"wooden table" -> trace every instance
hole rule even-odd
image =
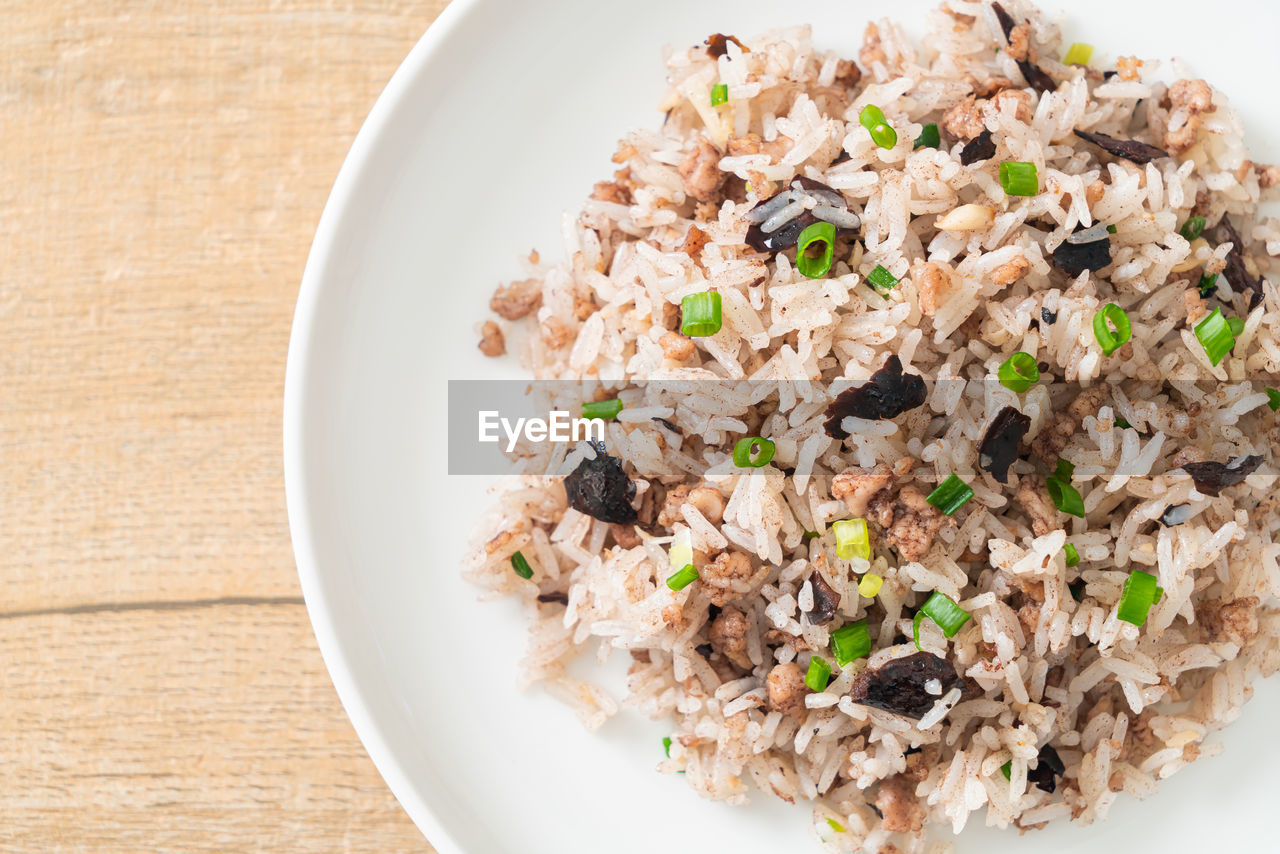
[[[281,456],[281,396],[292,309],[314,227],[349,142],[392,72],[446,0],[0,0],[3,84],[0,90],[0,677],[0,850],[431,851],[371,765],[341,708],[316,648],[297,583],[285,516]]]

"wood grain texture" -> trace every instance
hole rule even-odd
[[[390,74],[445,4],[443,0],[50,0],[0,0],[0,386],[0,816],[0,850],[201,850],[430,851],[365,756],[331,688],[301,604],[284,513],[280,447],[280,407],[291,312],[311,236],[333,179],[355,133]]]

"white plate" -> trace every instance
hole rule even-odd
[[[867,14],[890,12],[907,22],[931,4],[908,0],[886,5],[849,2],[648,2],[455,0],[399,69],[358,136],[323,215],[301,289],[289,355],[285,413],[285,455],[289,512],[301,581],[322,652],[345,707],[373,759],[406,810],[442,854],[629,852],[732,850],[743,853],[816,850],[805,829],[807,812],[758,795],[746,810],[703,802],[677,778],[655,774],[664,728],[625,712],[594,735],[584,732],[571,712],[537,691],[517,692],[515,662],[524,650],[523,619],[513,603],[482,604],[458,575],[464,539],[485,500],[483,479],[447,477],[443,412],[447,379],[512,376],[514,364],[481,358],[474,333],[495,284],[518,273],[516,257],[534,247],[558,255],[560,211],[573,208],[610,169],[615,141],[632,126],[657,124],[663,44],[692,45],[712,32],[751,34],[776,24],[815,23],[819,44],[855,55]],[[1034,841],[1058,852],[1182,850],[1270,840],[1280,745],[1267,726],[1280,697],[1269,684],[1225,737],[1226,753],[1177,774],[1147,805],[1123,797],[1104,825],[1049,830],[1031,838],[982,828],[979,815],[960,839],[960,852],[1012,852]],[[1068,5],[1067,39],[1094,42],[1101,62],[1121,53],[1158,58],[1190,56],[1193,70],[1226,89],[1243,115],[1256,156],[1276,160],[1280,123],[1271,89],[1280,72],[1272,40],[1280,28],[1280,6],[1199,2],[1128,3],[1076,0]],[[1230,17],[1204,16],[1229,7]]]

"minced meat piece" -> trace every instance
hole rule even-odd
[[[1042,536],[1060,527],[1059,522],[1058,511],[1047,492],[1044,479],[1037,476],[1022,477],[1015,497],[1030,520],[1033,533],[1037,537]]]
[[[747,653],[747,636],[750,629],[750,622],[743,612],[734,607],[725,607],[712,622],[708,631],[708,638],[712,648],[720,653],[737,667],[750,671],[753,665]]]
[[[877,810],[882,814],[882,826],[884,830],[893,833],[917,833],[922,829],[926,815],[925,811],[915,793],[916,784],[902,775],[895,775],[881,781],[875,803]]]
[[[927,501],[925,495],[913,486],[906,486],[899,492],[894,509],[894,519],[885,532],[885,540],[895,547],[904,561],[919,561],[928,552],[938,531],[946,524],[954,524],[952,517],[947,516]]]
[[[1203,122],[1202,114],[1214,111],[1211,88],[1203,79],[1182,79],[1174,82],[1169,88],[1166,96],[1171,114],[1180,111],[1186,111],[1186,121],[1175,129],[1166,127],[1164,135],[1164,147],[1174,154],[1182,154],[1194,145],[1200,127]]]
[[[867,515],[868,503],[874,495],[889,487],[894,482],[894,472],[888,464],[882,463],[869,470],[856,467],[849,468],[834,477],[831,486],[831,493],[833,497],[844,501],[851,515],[855,517],[863,517]]]
[[[718,555],[715,559],[700,570],[699,584],[701,589],[715,606],[723,606],[750,591],[745,589],[748,581],[757,574],[747,555],[734,551],[726,551]]]
[[[969,95],[963,100],[947,110],[943,117],[941,124],[942,129],[956,139],[969,140],[975,138],[986,129],[983,108],[987,102],[979,101],[974,95]]]
[[[804,681],[804,671],[794,661],[774,666],[766,678],[766,691],[768,708],[798,720],[805,717],[806,711],[804,699],[809,690]]]
[[[1258,632],[1259,628],[1256,610],[1259,604],[1259,598],[1255,596],[1248,596],[1229,603],[1213,602],[1206,602],[1197,609],[1196,616],[1209,640],[1213,642],[1231,642],[1241,647]]]
[[[507,286],[498,288],[490,301],[490,310],[507,320],[518,320],[528,315],[540,306],[542,298],[542,280],[534,278],[513,282]]]
[[[501,356],[506,352],[505,341],[501,328],[494,321],[485,321],[481,328],[481,339],[478,345],[481,352],[485,355],[491,357]]]
[[[719,170],[718,165],[721,156],[719,151],[705,136],[699,136],[693,150],[688,153],[679,165],[678,169],[686,194],[696,200],[705,202],[712,200],[726,177],[726,173]]]

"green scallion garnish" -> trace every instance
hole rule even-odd
[[[921,133],[914,142],[913,148],[918,149],[924,147],[935,148],[939,148],[941,143],[939,129],[937,123],[930,123],[923,126]]]
[[[836,661],[842,667],[857,659],[869,655],[871,648],[871,641],[869,636],[867,620],[866,619],[844,626],[832,632],[830,638],[832,651]]]
[[[796,268],[803,275],[809,278],[823,278],[831,268],[834,255],[835,226],[829,222],[818,221],[805,228],[798,237],[796,255]]]
[[[1197,285],[1197,288],[1201,297],[1209,297],[1216,288],[1219,274],[1215,273],[1210,275],[1202,275]]]
[[[1106,229],[1109,234],[1116,234],[1118,230],[1114,224],[1108,224]]]
[[[878,264],[866,277],[866,281],[883,296],[887,299],[888,297],[887,293],[897,286],[900,280],[896,277],[882,265]]]
[[[837,556],[845,561],[855,558],[870,559],[871,553],[867,523],[865,518],[854,518],[848,520],[834,521],[831,526],[836,535],[836,544]]]
[[[1035,196],[1039,190],[1037,167],[1032,162],[1005,161],[1000,164],[999,175],[1001,185],[1006,194],[1013,196]]]
[[[1035,358],[1027,353],[1019,351],[1012,354],[999,366],[998,375],[1000,383],[1016,393],[1024,393],[1037,383],[1040,377],[1038,364]]]
[[[624,407],[623,402],[617,398],[608,400],[582,403],[582,418],[612,420],[621,412]]]
[[[678,591],[682,590],[700,577],[698,571],[692,564],[688,564],[667,578],[666,583],[669,588],[674,591]]]
[[[1011,760],[1001,765],[1000,770],[1003,775],[1007,780],[1011,780]]]
[[[705,291],[683,296],[681,303],[681,334],[687,337],[707,337],[719,332],[722,326],[721,297],[719,293],[714,291]]]
[[[1266,388],[1265,391],[1268,398],[1268,406],[1274,411],[1280,411],[1280,390],[1273,388]]]
[[[1233,338],[1237,338],[1244,332],[1245,322],[1242,318],[1232,316],[1227,318],[1227,324],[1232,334]]]
[[[814,539],[822,536],[822,532],[816,531],[805,531],[803,535],[803,539],[806,540]]]
[[[1062,61],[1064,65],[1078,65],[1087,66],[1093,54],[1094,48],[1091,44],[1085,43],[1073,43],[1066,52]]]
[[[971,619],[971,615],[960,607],[954,600],[938,591],[934,591],[921,608],[920,613],[926,615],[942,628],[944,635],[948,638],[953,637],[965,623]]]
[[[728,85],[721,83],[713,85],[711,91],[710,102],[713,107],[728,102]]]
[[[884,581],[883,577],[874,573],[867,573],[860,579],[857,590],[860,595],[866,598],[874,598],[879,592],[883,585]]]
[[[828,818],[826,820],[828,825],[837,833],[846,833],[846,828],[834,819]]]
[[[1065,561],[1066,567],[1073,567],[1079,564],[1081,559],[1077,549],[1073,544],[1067,543],[1064,547]]]
[[[1206,224],[1206,218],[1200,215],[1196,215],[1189,218],[1180,228],[1179,232],[1189,243],[1200,237]]]
[[[1070,478],[1074,470],[1074,465],[1065,459],[1059,458],[1057,466],[1053,475],[1049,476],[1046,482],[1046,488],[1055,506],[1059,511],[1083,518],[1085,514],[1082,496],[1070,483]]]
[[[1130,573],[1123,586],[1117,612],[1117,618],[1137,626],[1142,626],[1147,618],[1150,609],[1157,600],[1158,587],[1155,576],[1139,570],[1135,570]]]
[[[926,497],[926,501],[946,515],[951,516],[974,496],[974,492],[963,480],[953,473],[943,481]]]
[[[1109,356],[1130,340],[1132,333],[1132,328],[1130,320],[1122,308],[1114,303],[1110,303],[1097,312],[1093,319],[1093,328],[1096,339],[1103,351],[1104,355]]]
[[[891,149],[897,144],[897,133],[887,122],[883,112],[879,107],[869,104],[862,109],[859,115],[860,124],[866,128],[876,145],[885,149]]]
[[[527,560],[520,551],[516,551],[511,557],[510,561],[514,572],[521,578],[526,580],[531,578],[533,574],[532,569]]]
[[[1212,365],[1218,365],[1235,344],[1235,337],[1227,320],[1221,313],[1220,309],[1215,307],[1212,313],[1195,325],[1194,330],[1195,337],[1200,341]]]
[[[664,749],[664,752],[667,758],[670,758],[670,749],[673,742],[670,737],[664,737],[662,741]]]
[[[772,460],[777,446],[773,441],[759,437],[745,437],[737,442],[733,451],[733,460],[736,466],[741,467],[759,468],[764,466]]]
[[[1115,416],[1113,420],[1115,425],[1123,429],[1131,429],[1131,424],[1126,420],[1119,416]]]
[[[815,656],[810,659],[808,669],[804,678],[805,685],[815,692],[819,693],[825,690],[830,681],[831,669],[829,664],[822,658]]]

